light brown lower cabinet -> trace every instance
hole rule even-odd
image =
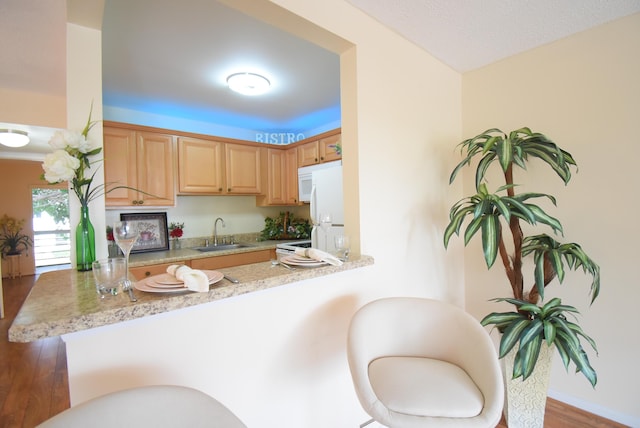
[[[265,249],[243,253],[208,257],[189,260],[178,262],[157,264],[135,267],[130,268],[130,272],[138,281],[148,277],[166,273],[167,267],[174,264],[184,264],[194,269],[214,270],[218,269],[268,261],[276,258],[275,249]]]
[[[192,269],[199,269],[212,270],[261,262],[268,261],[276,258],[275,253],[275,249],[265,249],[263,250],[253,251],[244,253],[218,256],[190,260]]]

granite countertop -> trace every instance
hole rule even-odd
[[[129,267],[135,267],[144,266],[153,264],[174,263],[201,258],[205,258],[233,254],[237,254],[267,249],[274,249],[278,243],[284,242],[282,241],[255,241],[249,242],[241,241],[237,242],[247,246],[228,250],[203,252],[190,248],[186,248],[174,250],[146,252],[133,254],[130,257]],[[285,241],[289,243],[294,241]]]
[[[224,279],[211,286],[209,291],[203,293],[187,292],[175,294],[148,293],[135,290],[138,301],[134,303],[130,302],[126,293],[100,299],[96,292],[92,272],[79,272],[75,270],[64,270],[45,273],[40,276],[24,303],[9,330],[9,342],[28,342],[43,338],[57,336],[161,313],[266,289],[282,285],[366,266],[373,264],[373,258],[369,256],[361,256],[348,261],[341,266],[328,265],[314,268],[299,268],[293,271],[265,262],[221,269],[219,271],[240,280],[240,284],[234,284]],[[194,250],[174,250],[167,253],[174,253],[175,259],[160,256],[155,252],[158,263],[178,260],[182,253],[188,251],[184,258],[193,258],[193,253],[212,255],[208,253],[200,253]],[[147,260],[136,260],[137,266],[153,263]]]

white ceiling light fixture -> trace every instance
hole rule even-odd
[[[227,83],[230,89],[241,94],[253,96],[254,95],[260,95],[266,93],[269,89],[271,85],[268,79],[258,74],[246,72],[231,74],[227,79]]]
[[[0,143],[8,147],[22,147],[28,144],[30,140],[27,132],[19,130],[7,129],[0,129]]]

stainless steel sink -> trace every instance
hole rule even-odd
[[[199,251],[204,252],[223,251],[251,247],[249,245],[237,243],[235,244],[228,244],[212,245],[201,247],[195,247],[192,249]]]

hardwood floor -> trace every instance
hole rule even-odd
[[[11,343],[7,341],[8,330],[19,309],[35,281],[36,276],[26,276],[21,278],[3,280],[5,311],[5,318],[0,321],[0,428],[33,427],[69,407],[69,395],[65,345],[59,337],[46,339],[30,343]]]
[[[6,317],[0,321],[0,428],[31,428],[69,407],[69,395],[65,345],[60,338],[51,338],[29,343],[8,343],[7,332],[19,309],[34,283],[36,276],[27,276],[20,279],[3,279],[4,297]],[[547,405],[545,421],[545,428],[616,428],[624,426],[549,398]],[[503,419],[497,428],[507,428]]]

